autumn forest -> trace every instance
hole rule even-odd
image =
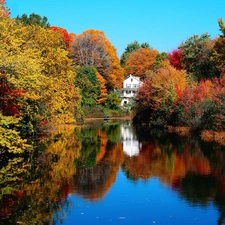
[[[152,127],[166,128],[170,126],[180,126],[188,127],[193,131],[206,130],[223,131],[225,127],[225,116],[224,112],[225,104],[225,26],[222,19],[218,19],[220,34],[216,39],[211,39],[209,34],[194,35],[179,45],[176,49],[169,53],[159,52],[151,47],[147,42],[141,44],[137,41],[128,44],[120,59],[116,49],[107,38],[103,31],[89,29],[80,34],[68,33],[66,29],[51,25],[46,16],[42,17],[34,13],[30,15],[24,14],[15,18],[10,18],[10,12],[4,0],[0,0],[0,53],[1,57],[0,70],[0,144],[2,152],[22,152],[30,147],[26,139],[45,128],[54,125],[80,122],[87,117],[102,117],[134,115],[133,123],[142,124]],[[139,89],[134,103],[126,109],[120,107],[121,100],[120,96],[123,79],[130,74],[140,77],[144,84]]]

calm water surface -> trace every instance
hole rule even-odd
[[[34,142],[34,150],[32,154],[14,156],[1,154],[0,159],[0,224],[76,224],[93,225],[122,224],[143,225],[147,224],[176,225],[202,225],[225,224],[225,153],[224,148],[212,143],[205,143],[193,137],[180,137],[173,135],[160,134],[158,130],[153,136],[146,130],[137,130],[132,127],[130,121],[94,121],[79,127],[64,127],[48,135],[43,135],[40,142]]]

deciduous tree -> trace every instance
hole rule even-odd
[[[79,87],[82,98],[82,105],[86,105],[90,106],[95,105],[101,93],[100,87],[100,83],[98,81],[95,68],[91,67],[84,67],[80,68],[76,68],[75,71],[76,71],[75,84],[78,88]]]
[[[124,52],[121,56],[120,62],[122,67],[124,67],[128,58],[129,58],[130,54],[140,48],[146,48],[150,49],[151,48],[149,44],[150,43],[145,42],[140,45],[138,42],[138,41],[135,40],[135,41],[127,45],[127,46]]]
[[[215,64],[217,69],[219,70],[220,74],[220,75],[224,76],[225,74],[225,26],[222,18],[221,17],[218,21],[220,29],[222,33],[222,35],[221,35],[217,38],[213,47],[213,52],[212,57],[213,61]]]
[[[79,102],[79,93],[73,83],[75,74],[74,70],[72,66],[72,61],[68,58],[68,54],[62,42],[62,36],[57,32],[34,25],[24,26],[8,18],[3,21],[0,25],[0,40],[1,74],[4,74],[6,80],[8,85],[15,90],[19,89],[24,91],[23,98],[20,102],[22,104],[21,109],[23,116],[24,126],[27,126],[31,122],[39,118],[38,120],[47,119],[54,121],[68,121],[73,119],[74,110]]]
[[[5,0],[0,0],[0,18],[9,16],[10,12],[9,14],[9,10],[8,7],[5,6],[6,3]]]
[[[72,39],[70,38],[72,38],[69,33],[68,33],[66,29],[60,27],[54,26],[50,26],[52,27],[48,28],[54,31],[59,32],[63,37],[63,39],[65,43],[67,48],[69,48],[70,43]]]
[[[134,76],[142,77],[146,75],[147,71],[150,71],[154,69],[153,65],[154,65],[158,52],[157,50],[144,48],[139,48],[139,49],[131,53],[130,57],[127,59],[126,64],[124,68],[125,70],[125,74],[131,74]]]
[[[170,62],[171,65],[175,67],[175,68],[179,70],[183,69],[182,62],[182,50],[180,49],[176,49],[174,50],[170,53],[168,54],[168,58]]]
[[[108,90],[112,89],[116,87],[121,87],[124,75],[123,74],[123,69],[121,68],[119,60],[117,56],[115,47],[112,46],[109,40],[108,40],[103,32],[96,30],[87,30],[81,34],[76,36],[72,42],[70,48],[72,57],[76,66],[80,66],[82,67],[87,66],[91,66],[95,67],[98,72],[103,76],[106,81],[106,85]]]
[[[100,96],[98,97],[97,104],[100,104],[105,102],[106,101],[108,92],[107,93],[106,83],[105,79],[96,71],[96,77],[100,85]]]
[[[182,64],[183,68],[187,71],[188,74],[190,74],[194,75],[197,79],[199,81],[203,78],[212,78],[218,75],[214,64],[211,58],[212,54],[212,39],[211,41],[210,36],[207,32],[201,35],[202,36],[194,35],[189,38],[183,43],[178,47],[182,52]]]

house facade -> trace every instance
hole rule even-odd
[[[121,97],[122,99],[121,106],[125,106],[124,107],[128,104],[135,98],[137,91],[140,86],[142,82],[141,82],[139,77],[134,77],[136,76],[128,75],[123,82],[123,85]]]

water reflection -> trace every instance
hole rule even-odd
[[[0,224],[49,224],[53,223],[55,217],[58,220],[63,220],[61,212],[63,211],[67,211],[70,206],[70,202],[68,202],[67,197],[70,190],[70,183],[73,183],[73,175],[75,172],[74,159],[79,156],[80,145],[76,140],[72,129],[62,129],[61,130],[49,136],[43,137],[41,141],[37,145],[32,155],[21,155],[20,160],[16,157],[9,160],[6,166],[1,167],[1,176],[11,178],[9,179],[1,179],[0,211],[1,213]]]
[[[112,129],[108,129],[109,127],[108,125],[99,129],[90,129],[83,128],[79,135],[82,146],[81,150],[82,156],[76,160],[77,172],[75,175],[73,191],[79,195],[91,201],[96,201],[102,199],[115,181],[116,180],[116,176],[123,158],[122,144],[118,143],[120,128],[117,124],[112,124]]]
[[[67,220],[68,212],[75,210],[74,203],[69,196],[76,196],[95,205],[107,200],[106,195],[111,196],[116,200],[119,192],[114,193],[112,187],[120,183],[127,187],[126,193],[127,195],[130,185],[157,179],[166,187],[177,195],[181,201],[185,202],[189,207],[207,208],[213,204],[219,214],[217,224],[225,224],[225,152],[222,147],[211,143],[206,143],[192,137],[185,138],[167,134],[153,135],[147,130],[134,130],[129,121],[113,121],[105,123],[86,125],[82,127],[63,127],[55,132],[45,136],[34,146],[35,150],[32,155],[8,156],[1,155],[0,180],[1,193],[0,198],[0,224],[62,224]],[[126,205],[132,205],[132,199],[122,195],[119,200],[121,202],[126,201]],[[137,211],[135,216],[131,213],[130,217],[146,217],[146,225],[148,220],[148,214],[140,215]],[[121,172],[126,175],[126,180],[122,179],[117,175]],[[136,188],[136,194],[143,192],[143,189]],[[81,218],[77,215],[76,222],[82,223]],[[101,209],[104,214],[104,203]],[[174,220],[172,224],[180,224]],[[176,212],[179,213],[179,205]],[[137,207],[141,208],[140,203]],[[150,207],[156,207],[156,204]]]
[[[123,150],[125,153],[127,155],[131,157],[131,156],[135,156],[139,155],[139,151],[141,147],[141,143],[139,143],[138,139],[137,141],[137,137],[134,131],[133,132],[133,127],[129,124],[122,124],[121,127],[121,137],[123,144]]]

